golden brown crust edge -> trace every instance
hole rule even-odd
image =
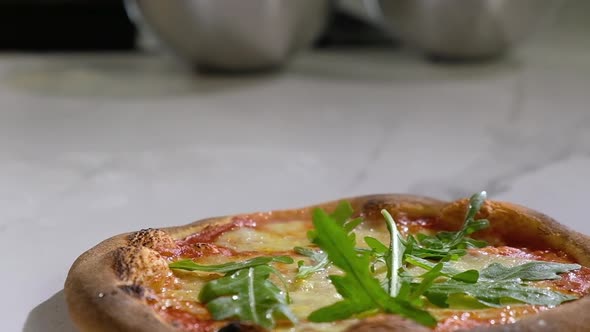
[[[173,245],[172,239],[196,232],[207,225],[228,222],[232,218],[227,216],[202,220],[186,225],[119,235],[104,241],[80,256],[71,267],[64,286],[66,298],[72,320],[83,331],[145,331],[168,332],[177,331],[174,327],[161,321],[151,308],[138,299],[147,295],[141,286],[143,269],[153,272],[162,264],[158,253],[152,249],[162,246]],[[487,201],[479,215],[489,219],[493,228],[498,230],[512,240],[522,240],[540,245],[545,244],[570,254],[583,265],[590,266],[590,239],[561,225],[549,217],[527,208],[506,202]],[[385,194],[346,198],[361,215],[376,216],[383,207],[394,212],[419,215],[435,215],[440,213],[451,229],[459,227],[466,209],[466,199],[449,203],[426,197],[395,194]],[[585,315],[590,309],[590,299],[585,298],[512,324],[477,328],[476,331],[554,331],[556,327],[565,331],[589,331],[590,315]],[[299,209],[272,211],[272,218],[277,219],[293,217],[310,217],[312,210],[317,207],[332,209],[341,199]],[[347,331],[395,331],[393,327],[388,330],[392,320],[384,318],[365,319]]]

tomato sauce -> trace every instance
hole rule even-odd
[[[212,332],[217,330],[219,323],[209,318],[201,317],[179,309],[169,307],[167,308],[163,308],[158,305],[154,305],[154,309],[159,312],[159,313],[163,319],[175,327],[183,331],[192,332]]]
[[[178,242],[181,244],[209,243],[213,242],[220,236],[226,232],[230,231],[235,228],[246,227],[256,227],[257,223],[254,219],[247,217],[242,217],[238,216],[233,218],[231,222],[218,225],[210,225],[206,227],[198,233],[189,236],[183,240]]]
[[[410,219],[404,216],[398,216],[395,220],[399,231],[401,235],[405,237],[410,234],[425,233],[434,230],[438,227],[438,222],[437,218],[432,217],[428,218]]]
[[[179,250],[176,254],[176,256],[188,258],[195,258],[220,255],[223,256],[232,256],[236,254],[232,249],[210,243],[200,243],[185,243],[179,244]]]
[[[523,305],[517,306],[509,306],[501,308],[492,308],[480,310],[466,311],[460,311],[458,310],[450,313],[450,317],[440,321],[434,330],[436,332],[449,332],[461,329],[468,329],[480,326],[486,326],[500,324],[507,324],[516,322],[516,320],[524,316],[535,314],[548,309],[546,306]]]
[[[477,256],[481,255],[500,256],[520,258],[530,260],[538,260],[551,262],[568,263],[574,263],[574,260],[565,253],[561,251],[553,250],[533,250],[526,248],[517,248],[506,246],[501,246],[493,247],[489,247],[479,248],[470,250],[470,254]]]

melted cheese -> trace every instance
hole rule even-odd
[[[304,246],[310,244],[305,236],[306,232],[298,222],[293,225],[289,223],[286,227],[285,231],[281,232],[277,230],[271,231],[263,231],[265,229],[241,228],[225,233],[218,238],[215,244],[229,248],[239,252],[254,251],[270,252],[275,251],[288,251],[292,250],[294,246]],[[303,234],[297,234],[296,229],[302,230]]]
[[[530,260],[520,257],[516,257],[493,255],[467,255],[460,258],[460,260],[450,263],[451,266],[461,271],[469,270],[471,269],[480,270],[493,263],[498,263],[503,265],[507,267],[512,267],[520,265],[530,261]]]

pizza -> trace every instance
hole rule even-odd
[[[298,209],[244,214],[206,219],[183,226],[157,229],[147,229],[111,237],[84,253],[72,265],[65,283],[65,294],[71,318],[80,331],[304,331],[586,331],[590,329],[590,241],[588,237],[571,230],[545,215],[515,204],[489,200],[482,191],[468,198],[447,202],[425,197],[392,194],[354,197]]]

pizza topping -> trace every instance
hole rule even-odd
[[[329,259],[344,272],[344,276],[329,276],[335,288],[342,296],[344,300],[312,312],[307,319],[320,322],[338,320],[372,311],[396,313],[426,325],[432,325],[435,320],[423,309],[430,305],[445,308],[450,306],[467,308],[502,307],[509,303],[527,303],[536,305],[553,306],[578,298],[555,290],[528,285],[528,281],[550,280],[561,278],[558,274],[579,269],[581,265],[534,261],[510,267],[497,263],[492,263],[480,271],[474,270],[459,271],[448,262],[468,254],[466,249],[486,246],[485,242],[472,239],[466,236],[489,226],[488,220],[476,220],[475,217],[486,196],[484,191],[471,197],[463,228],[456,232],[440,232],[433,236],[408,236],[404,244],[405,250],[402,255],[398,242],[399,236],[392,217],[387,211],[382,210],[390,236],[390,246],[387,247],[378,240],[370,237],[365,239],[370,248],[369,255],[355,248],[355,234],[346,226],[352,212],[347,215],[341,211],[330,215],[319,209],[314,211],[313,218],[314,230],[312,241],[327,253]],[[413,276],[400,267],[402,260],[426,270],[422,275]],[[387,268],[385,280],[380,281],[375,278],[375,261],[384,262]],[[382,295],[384,287],[388,296]],[[424,258],[439,261],[434,263]],[[375,260],[371,265],[370,257]],[[401,280],[398,273],[402,274]]]
[[[320,250],[316,250],[308,248],[295,246],[294,250],[297,254],[308,257],[316,264],[314,265],[306,266],[303,260],[298,260],[298,272],[296,276],[297,279],[304,279],[308,277],[317,272],[325,270],[331,263],[326,253]]]
[[[390,236],[390,244],[388,250],[385,251],[384,259],[387,269],[385,281],[387,290],[390,296],[394,297],[398,294],[400,286],[398,272],[403,263],[402,245],[399,233],[394,220],[387,210],[383,209],[382,213],[386,221],[386,226]],[[375,245],[378,240],[373,238],[373,244]]]
[[[379,281],[373,275],[370,269],[371,262],[368,255],[359,255],[355,247],[354,234],[348,233],[353,229],[347,221],[351,213],[343,213],[343,208],[331,215],[320,209],[313,210],[313,223],[315,228],[312,241],[325,251],[332,263],[343,271],[345,275],[331,275],[330,280],[343,299],[329,306],[321,308],[311,313],[308,318],[311,322],[326,322],[345,319],[355,315],[378,312],[395,313],[410,318],[428,326],[434,326],[437,322],[428,312],[411,306],[408,302],[398,300],[382,288]]]
[[[215,265],[200,265],[189,259],[182,260],[169,264],[169,268],[191,271],[198,271],[218,273],[226,273],[223,277],[213,280],[205,284],[199,294],[199,302],[204,303],[214,319],[219,320],[230,318],[235,318],[254,323],[266,328],[275,327],[275,316],[284,317],[295,323],[296,319],[287,306],[290,300],[287,292],[281,291],[269,278],[271,274],[276,275],[286,289],[286,281],[278,270],[268,265],[273,262],[291,264],[295,261],[289,256],[280,256],[266,257],[262,256],[243,261],[226,263]]]
[[[493,263],[481,271],[480,276],[482,280],[493,281],[534,281],[543,280],[560,279],[559,274],[573,270],[577,270],[581,268],[581,266],[577,264],[566,264],[546,262],[536,261],[532,261],[513,267],[506,267],[498,263]]]
[[[214,321],[209,320],[205,320],[198,316],[186,311],[174,308],[167,308],[163,310],[160,309],[159,311],[164,317],[168,321],[175,327],[184,330],[182,331],[201,332],[213,332],[219,329],[215,328]]]
[[[468,283],[474,283],[478,281],[479,277],[479,271],[475,269],[470,269],[462,271],[456,268],[448,262],[443,262],[436,264],[424,259],[410,255],[404,256],[404,261],[409,264],[413,265],[427,271],[433,270],[437,265],[441,264],[439,275],[447,277],[451,279]],[[411,270],[406,270],[403,276],[410,277],[417,275],[418,274]]]
[[[214,241],[220,236],[235,228],[252,227],[256,227],[256,221],[249,218],[235,217],[230,221],[232,222],[219,225],[210,225],[208,226],[200,232],[192,235],[183,240],[181,243],[182,244],[209,243]]]
[[[416,235],[408,235],[404,243],[406,250],[403,255],[411,255],[419,257],[440,260],[456,259],[461,256],[464,256],[469,248],[481,248],[488,244],[484,241],[477,240],[467,237],[467,236],[489,226],[489,221],[485,219],[475,219],[476,215],[481,207],[487,196],[486,192],[484,191],[472,196],[469,201],[469,205],[463,226],[458,232],[439,232],[432,236],[425,235],[420,233]]]
[[[214,319],[219,320],[230,318],[237,318],[244,321],[252,322],[266,328],[271,328],[275,326],[277,317],[286,318],[293,322],[297,320],[288,307],[288,296],[269,280],[270,273],[279,274],[275,269],[267,265],[257,265],[235,271],[223,277],[209,282],[204,286],[199,295],[199,300],[206,305]]]
[[[293,263],[293,259],[288,256],[262,256],[239,262],[232,262],[215,265],[200,265],[189,259],[182,260],[169,264],[169,267],[173,269],[180,269],[190,271],[202,271],[207,272],[228,273],[243,269],[254,267],[261,265],[266,265],[272,262],[277,262],[287,264]]]
[[[573,300],[577,298],[551,289],[534,287],[512,281],[479,281],[476,283],[468,283],[452,280],[448,280],[441,282],[433,283],[424,295],[433,304],[439,307],[449,307],[478,308],[477,303],[489,307],[501,307],[511,303],[527,303],[537,305],[555,306],[564,302]]]
[[[236,254],[234,250],[218,245],[211,243],[196,243],[192,244],[183,244],[177,252],[176,254],[179,256],[184,257],[198,258],[199,257],[208,257],[220,255],[223,256],[232,256]]]
[[[571,293],[578,296],[584,296],[590,293],[590,268],[582,267],[581,269],[563,274],[560,279],[553,280],[549,282],[540,283],[541,285],[545,284],[550,287]]]
[[[573,260],[566,254],[564,252],[552,250],[532,250],[525,248],[517,248],[506,246],[501,246],[495,247],[489,246],[482,248],[470,249],[470,254],[474,256],[499,256],[514,257],[531,260],[539,260],[553,262],[558,262],[567,263]]]
[[[381,210],[385,223],[354,218],[350,204],[342,201],[331,214],[319,209],[314,209],[311,223],[304,220],[289,220],[282,222],[255,221],[247,217],[234,218],[228,223],[208,226],[198,233],[176,242],[178,250],[167,262],[174,273],[165,283],[153,283],[152,287],[163,290],[158,295],[159,311],[172,309],[191,312],[196,305],[208,314],[200,319],[223,324],[234,319],[266,328],[288,329],[298,318],[302,325],[330,329],[336,320],[340,327],[354,324],[358,319],[379,314],[396,314],[426,326],[437,326],[436,331],[450,331],[461,327],[509,322],[590,293],[590,269],[580,267],[564,254],[553,250],[537,250],[487,246],[486,242],[474,239],[470,235],[489,226],[489,221],[475,218],[487,195],[482,192],[471,197],[463,225],[457,232],[437,231],[444,227],[436,217],[428,215],[427,220],[419,216],[414,220],[397,213],[401,220],[397,225],[388,211]],[[499,315],[510,315],[505,322],[501,320]],[[297,266],[289,265],[298,258]]]

